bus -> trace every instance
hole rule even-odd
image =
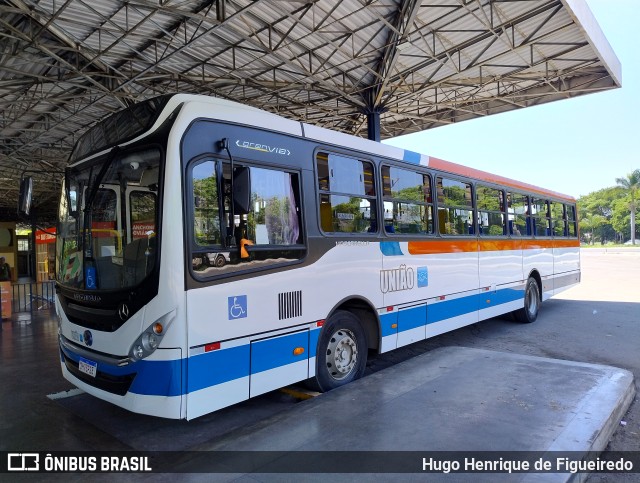
[[[60,199],[56,259],[60,360],[63,377],[85,392],[136,413],[188,420],[302,380],[324,392],[362,377],[368,356],[382,353],[505,313],[523,323],[536,321],[542,301],[580,282],[580,259],[575,199],[569,196],[435,158],[285,118],[227,100],[196,95],[171,94],[140,102],[97,123],[78,140],[70,156]]]

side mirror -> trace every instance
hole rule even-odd
[[[64,188],[66,200],[67,202],[68,212],[71,217],[76,218],[78,217],[78,205],[77,207],[78,196],[77,189],[71,186],[70,179],[71,172],[69,168],[65,168],[65,179]]]
[[[29,216],[32,203],[33,181],[32,177],[28,176],[21,179],[19,191],[18,212],[19,215],[24,217]]]
[[[234,169],[233,195],[234,213],[238,215],[249,213],[250,209],[251,184],[250,175],[250,169],[247,167],[238,167]]]

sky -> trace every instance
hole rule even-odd
[[[409,135],[388,139],[385,143],[522,181],[576,197],[604,188],[617,185],[614,180],[640,168],[640,45],[636,31],[640,26],[640,0],[585,0],[622,65],[622,88],[586,95],[440,127]]]

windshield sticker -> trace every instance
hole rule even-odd
[[[69,255],[66,260],[65,269],[63,276],[63,280],[67,281],[76,279],[80,270],[81,266],[79,254],[78,252]]]
[[[85,276],[86,288],[89,289],[96,289],[96,281],[95,279],[96,275],[96,271],[95,267],[91,266],[90,267],[86,267],[85,272]]]

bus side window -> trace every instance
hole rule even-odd
[[[550,202],[551,210],[552,234],[556,237],[562,237],[566,236],[567,229],[566,228],[566,217],[564,209],[565,209],[564,204],[557,202]]]
[[[576,210],[575,205],[566,205],[566,211],[565,209],[566,214],[567,224],[567,236],[572,237],[577,237],[576,218]]]
[[[438,211],[439,233],[443,235],[465,235],[469,236],[474,234],[473,211],[473,201],[471,195],[471,184],[447,178],[438,177],[436,182],[438,206]]]
[[[382,173],[383,187],[384,227],[386,233],[427,234],[433,233],[433,210],[431,192],[431,181],[429,175],[391,166],[382,166]]]
[[[501,236],[505,235],[504,211],[503,192],[500,190],[480,185],[476,185],[476,192],[479,234],[485,236]]]
[[[256,245],[288,246],[302,244],[302,236],[299,201],[298,174],[276,170],[251,167],[251,197],[252,207],[245,219],[243,216],[241,222],[246,221],[247,230],[246,234],[249,240]]]
[[[216,161],[209,160],[193,165],[192,170],[192,193],[191,200],[193,208],[192,269],[196,277],[207,277],[267,266],[274,263],[284,263],[300,259],[305,253],[301,219],[299,174],[276,169],[248,166],[242,167],[250,171],[250,201],[248,213],[235,212],[232,224],[232,237],[228,240],[221,237],[227,230],[231,200],[230,167],[228,163],[218,166]],[[218,194],[224,186],[224,201]],[[221,206],[225,207],[221,214]],[[223,174],[218,180],[219,173]]]
[[[193,211],[193,217],[191,221],[192,258],[192,270],[197,273],[206,271],[209,266],[218,267],[225,264],[228,260],[228,252],[226,256],[222,250],[220,221],[219,192],[219,181],[217,175],[217,161],[206,159],[194,162],[191,166],[188,174],[191,191],[189,200]]]
[[[367,161],[333,153],[319,152],[316,156],[320,211],[320,225],[323,232],[358,233],[378,233],[376,198],[373,164]]]
[[[507,194],[508,234],[514,237],[531,236],[531,229],[528,214],[528,207],[527,196],[517,193],[511,192]]]
[[[549,212],[548,201],[546,200],[535,198],[531,198],[531,213],[533,222],[534,234],[536,237],[551,236],[551,228]]]

